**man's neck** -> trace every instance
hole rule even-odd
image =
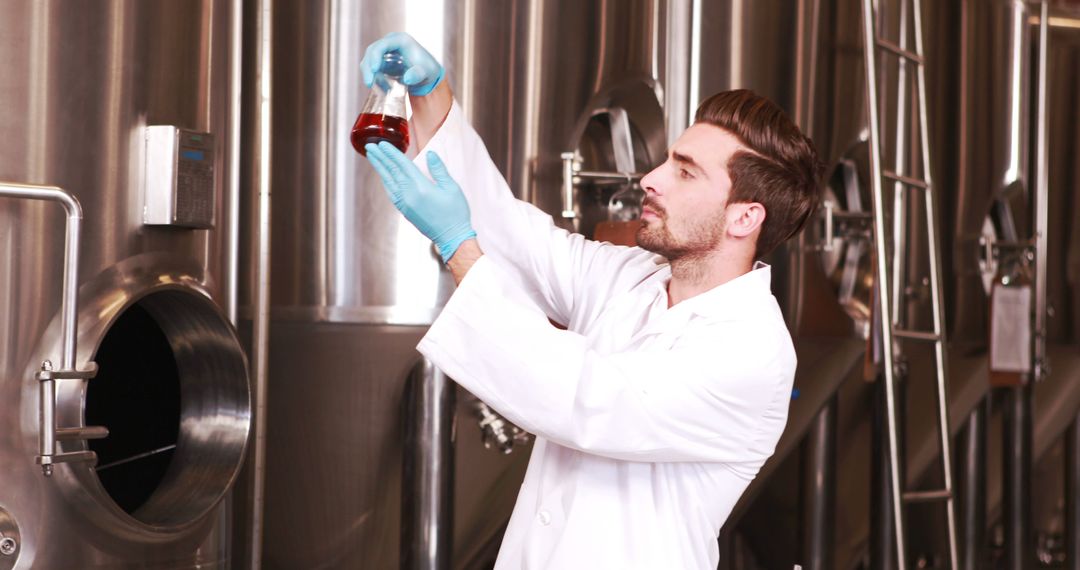
[[[670,261],[672,276],[668,289],[668,306],[671,307],[679,303],[730,281],[751,271],[754,260],[749,256],[742,256],[725,252],[712,252],[705,255],[684,257]]]

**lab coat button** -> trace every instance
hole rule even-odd
[[[541,510],[538,514],[538,519],[541,524],[546,526],[550,524],[551,520],[551,516],[549,512],[545,510]]]

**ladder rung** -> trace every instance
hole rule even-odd
[[[909,60],[918,65],[923,65],[924,61],[922,57],[915,53],[901,48],[897,45],[884,39],[878,39],[876,42],[878,46],[890,52],[895,55]]]
[[[932,491],[920,491],[906,492],[902,495],[905,501],[914,503],[917,502],[927,502],[951,499],[953,494],[947,490],[934,490]]]
[[[937,342],[941,340],[941,335],[929,332],[915,331],[900,329],[894,329],[893,332],[894,337],[913,340],[918,340],[930,342]]]
[[[883,176],[888,179],[908,186],[925,190],[929,188],[928,183],[924,180],[918,179],[897,174],[895,172],[884,170],[883,172]]]

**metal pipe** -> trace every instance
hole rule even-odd
[[[817,49],[819,41],[820,13],[821,9],[820,0],[797,0],[796,49],[794,121],[807,136],[815,136],[814,125],[816,81],[817,75]],[[807,233],[803,231],[798,234],[795,246],[788,248],[788,263],[792,277],[787,280],[786,303],[790,308],[785,314],[789,331],[798,331],[801,327],[807,276],[803,268],[805,253],[808,247]],[[831,251],[831,215],[825,219],[829,225],[826,234],[827,251]],[[826,214],[831,214],[831,209],[827,209]],[[825,202],[827,208],[832,204]]]
[[[831,570],[833,566],[833,543],[836,489],[835,481],[836,461],[836,420],[837,398],[835,394],[821,409],[815,419],[807,438],[805,451],[806,457],[803,520],[803,553],[801,559],[806,570]]]
[[[228,49],[229,78],[227,107],[228,127],[226,141],[228,166],[227,170],[226,195],[228,212],[225,249],[224,253],[226,278],[225,289],[225,308],[227,317],[234,327],[237,323],[239,277],[240,219],[240,162],[241,140],[242,78],[243,0],[233,0],[230,5],[230,41]]]
[[[702,0],[691,0],[690,39],[689,92],[687,115],[687,127],[691,126],[694,122],[701,95],[700,91],[702,52],[701,44],[702,32]],[[675,140],[669,140],[669,144],[673,144]]]
[[[573,171],[573,178],[581,180],[608,181],[626,183],[631,183],[639,181],[646,174],[634,172],[613,172],[591,171]]]
[[[987,434],[986,425],[988,416],[989,398],[985,398],[969,415],[962,437],[962,448],[963,458],[960,464],[962,471],[960,478],[962,482],[961,499],[963,528],[961,568],[965,570],[980,570],[986,566],[987,523],[986,504],[986,458]]]
[[[893,289],[893,304],[892,323],[895,328],[902,326],[907,321],[902,311],[907,274],[906,268],[908,240],[907,197],[906,187],[901,181],[895,180],[893,186],[893,272],[891,285]],[[902,57],[898,58],[896,99],[895,152],[893,167],[896,175],[901,176],[908,172],[906,167],[908,162],[908,98],[909,90],[907,85],[909,61]],[[908,51],[908,1],[900,0],[899,31],[899,47],[901,51]],[[929,169],[924,164],[924,171]]]
[[[871,441],[871,534],[870,538],[871,558],[870,568],[874,570],[891,570],[896,568],[895,518],[893,512],[892,487],[889,475],[892,467],[888,448],[889,442],[886,434],[885,385],[879,377],[874,383],[873,391],[874,399]]]
[[[818,50],[821,4],[820,0],[798,0],[797,14],[796,64],[794,121],[807,136],[814,136],[814,119],[817,78]]]
[[[692,108],[690,108],[690,65],[691,49],[690,45],[692,12],[693,8],[690,0],[671,0],[667,5],[665,44],[668,48],[664,50],[665,61],[664,82],[664,105],[666,124],[666,140],[669,147],[683,132],[692,120]]]
[[[1034,194],[1036,215],[1035,224],[1036,254],[1035,301],[1035,327],[1033,373],[1035,381],[1042,380],[1047,372],[1046,352],[1047,255],[1048,209],[1048,84],[1047,69],[1049,25],[1049,8],[1047,0],[1042,0],[1040,14],[1038,58],[1036,161],[1036,181]]]
[[[253,381],[253,439],[251,447],[251,498],[249,560],[251,570],[261,570],[265,503],[266,425],[268,366],[270,275],[271,155],[272,18],[273,2],[269,0],[257,0],[255,57],[256,63],[256,95],[255,130],[256,134],[255,173],[258,201],[258,223],[255,268],[255,284],[253,324],[252,371]]]
[[[77,307],[79,247],[82,212],[81,206],[75,197],[59,187],[11,183],[0,183],[0,197],[41,200],[58,202],[64,207],[67,215],[65,234],[65,254],[63,275],[61,307],[62,351],[61,370],[73,370],[76,355],[77,339],[76,323]]]
[[[891,319],[890,282],[888,272],[889,251],[885,234],[884,193],[882,186],[881,141],[877,104],[878,96],[876,81],[878,77],[874,33],[874,17],[873,0],[862,0],[864,58],[870,133],[870,152],[872,179],[871,183],[874,209],[874,229],[875,255],[879,261],[876,265],[876,286],[881,335],[881,344],[885,393],[885,407],[887,415],[888,437],[890,496],[893,504],[894,532],[897,544],[901,546],[895,550],[899,568],[907,568],[905,551],[904,512],[901,503],[902,492],[899,465],[899,430],[897,426],[893,363],[893,342],[891,330]]]
[[[40,200],[59,202],[66,211],[64,265],[62,283],[61,312],[62,352],[60,369],[66,371],[74,370],[75,360],[77,353],[78,273],[82,211],[81,206],[75,197],[59,187],[11,183],[0,183],[0,197]],[[56,392],[55,379],[47,379],[39,381],[40,401],[40,415],[39,452],[43,473],[47,476],[52,474],[53,467],[51,461],[56,452],[56,432],[55,409]]]
[[[1069,570],[1080,570],[1080,411],[1078,411],[1066,435],[1066,547],[1067,551],[1066,566]]]
[[[405,409],[406,424],[403,459],[402,481],[401,570],[448,570],[451,563],[453,503],[454,439],[453,435],[455,400],[455,384],[429,361],[424,359],[412,370],[407,387]]]
[[[1034,558],[1034,544],[1031,521],[1031,502],[1030,497],[1032,433],[1031,410],[1031,382],[1023,386],[1006,389],[1003,438],[1004,496],[1005,568],[1012,570],[1025,570]]]

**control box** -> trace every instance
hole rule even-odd
[[[181,129],[171,125],[154,125],[146,127],[143,224],[148,225],[161,225],[205,229],[213,228],[215,220],[215,152],[213,135]]]

